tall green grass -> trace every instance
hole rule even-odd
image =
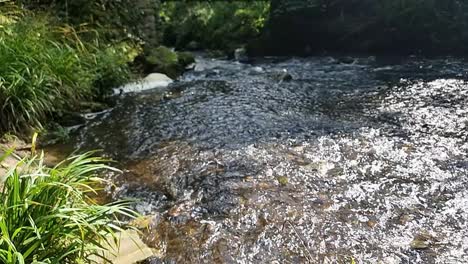
[[[126,45],[100,42],[98,35],[93,39],[85,42],[80,40],[80,35],[84,30],[80,32],[69,26],[58,24],[46,15],[35,15],[21,10],[22,16],[17,16],[0,24],[0,131],[7,131],[20,132],[27,128],[34,127],[41,127],[52,113],[75,108],[80,100],[91,100],[106,93],[111,87],[121,84],[130,78],[128,50],[122,49]]]
[[[67,44],[56,41],[51,37],[46,22],[35,18],[24,18],[22,21],[9,26],[0,32],[0,84],[0,129],[17,131],[29,126],[39,127],[47,116],[55,110],[61,109],[91,95],[91,87],[93,76],[75,49]]]
[[[68,159],[51,169],[43,165],[43,156],[38,156],[23,159],[5,175],[0,175],[3,180],[0,195],[0,263],[94,263],[93,260],[100,259],[105,262],[103,250],[109,247],[109,239],[116,239],[116,232],[120,231],[122,224],[118,217],[132,218],[137,215],[128,208],[128,202],[119,202],[103,205],[97,204],[89,197],[96,194],[96,186],[102,183],[102,179],[96,176],[98,171],[113,169],[105,165],[103,159],[92,157],[89,153]],[[0,158],[0,162],[12,153],[7,154]]]

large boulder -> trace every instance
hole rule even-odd
[[[147,90],[158,89],[161,91],[165,91],[169,84],[170,84],[174,81],[166,75],[161,73],[151,73],[141,80],[135,82],[129,83],[115,89],[114,90],[114,94],[118,94],[135,93],[142,92]]]

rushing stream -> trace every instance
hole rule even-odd
[[[152,263],[353,263],[468,263],[468,81],[468,62],[453,59],[381,58],[356,58],[353,64],[342,64],[329,56],[300,59],[264,59],[251,65],[232,62],[199,58],[196,69],[186,74],[166,90],[148,91],[123,97],[117,107],[92,119],[76,136],[77,147],[83,150],[100,148],[108,155],[119,161],[125,173],[110,176],[118,187],[109,189],[114,197],[130,197],[140,199],[136,207],[143,214],[152,216],[149,228],[144,230],[146,242],[157,251]],[[280,80],[285,68],[292,75],[292,81]]]

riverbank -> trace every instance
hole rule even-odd
[[[31,4],[31,10],[11,2],[0,3],[0,59],[3,63],[0,67],[0,134],[11,132],[27,138],[35,131],[40,131],[41,134],[63,132],[62,126],[76,125],[84,121],[80,113],[100,112],[109,107],[112,102],[113,89],[140,78],[146,74],[156,72],[166,74],[173,78],[179,77],[194,60],[192,54],[185,52],[176,52],[163,46],[152,46],[136,36],[116,37],[109,39],[109,29],[104,25],[92,27],[84,23],[77,25],[65,23],[59,13],[46,13],[41,8]],[[125,35],[126,27],[119,28],[117,36]]]

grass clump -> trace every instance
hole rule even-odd
[[[107,262],[102,251],[109,246],[109,238],[117,241],[116,232],[121,230],[122,223],[117,218],[122,217],[134,218],[137,214],[128,208],[128,202],[119,202],[103,205],[97,204],[89,197],[96,194],[96,186],[102,183],[102,179],[96,176],[98,171],[112,169],[104,164],[104,159],[92,157],[89,153],[68,159],[53,168],[48,168],[43,165],[43,157],[29,157],[22,160],[5,175],[0,175],[3,182],[0,194],[0,263],[93,263],[97,259]],[[0,160],[5,159],[7,155],[3,155]]]
[[[120,85],[130,78],[130,70],[127,63],[131,60],[128,55],[131,51],[131,45],[123,43],[100,43],[98,38],[84,42],[79,37],[80,32],[69,26],[58,24],[46,15],[34,15],[21,9],[9,16],[4,13],[4,17],[13,17],[11,19],[1,19],[0,30],[0,92],[0,131],[22,132],[31,127],[40,128],[52,113],[76,108],[80,101],[93,100],[106,94],[109,88]],[[20,17],[18,12],[22,12]]]

